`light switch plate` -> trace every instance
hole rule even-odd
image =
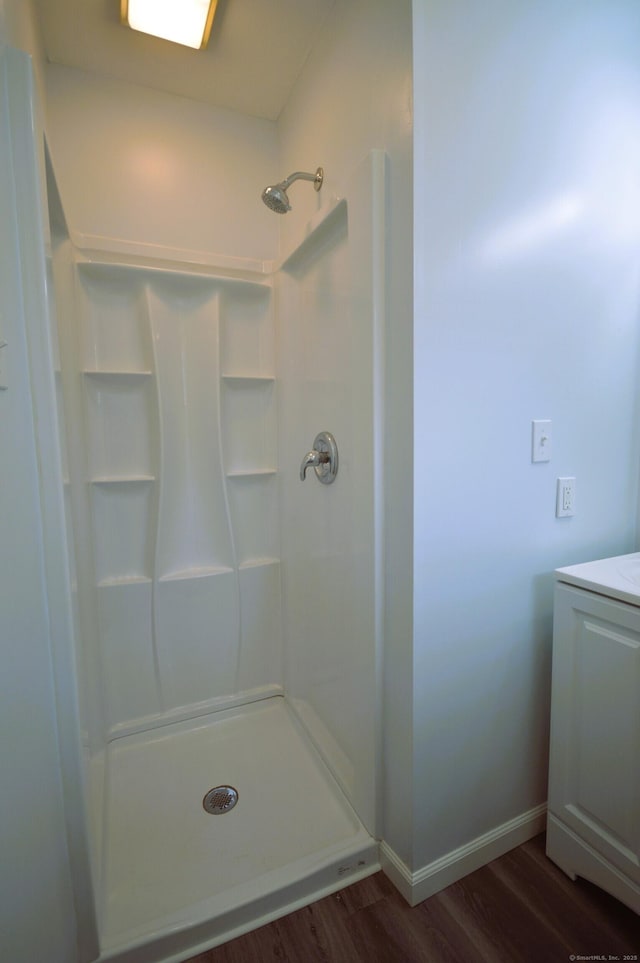
[[[551,434],[551,429],[552,425],[551,420],[532,420],[532,462],[547,462],[551,460],[552,439]]]

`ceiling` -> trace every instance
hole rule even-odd
[[[276,120],[286,102],[322,26],[337,0],[219,0],[208,47],[200,52],[131,30],[120,24],[120,0],[34,0],[47,58],[50,62],[72,66],[272,120]]]

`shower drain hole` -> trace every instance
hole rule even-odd
[[[224,814],[234,808],[238,800],[238,793],[236,789],[230,786],[221,785],[210,789],[205,795],[203,801],[203,807],[208,814]]]

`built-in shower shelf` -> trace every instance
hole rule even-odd
[[[280,564],[280,559],[276,557],[261,557],[259,558],[255,558],[247,559],[238,566],[240,571],[244,570]]]
[[[131,575],[127,576],[115,576],[102,579],[97,582],[99,588],[140,584],[149,584],[153,581],[150,577],[139,575]]]
[[[236,470],[230,471],[226,473],[228,478],[233,479],[251,478],[255,477],[266,476],[271,477],[278,473],[276,468],[261,468],[263,469]]]
[[[91,379],[102,380],[112,380],[124,382],[128,381],[132,382],[153,376],[153,372],[149,370],[126,371],[122,370],[110,370],[84,369],[83,374]]]
[[[141,475],[119,476],[105,476],[95,477],[90,479],[90,484],[103,486],[116,485],[141,484],[147,484],[155,481],[155,476],[151,475]]]
[[[345,198],[333,196],[328,201],[307,223],[303,231],[302,238],[284,257],[278,265],[278,269],[289,271],[293,269],[311,253],[317,252],[325,236],[334,231],[341,218],[345,231],[347,226],[347,202]]]
[[[234,569],[227,566],[203,566],[179,570],[169,572],[159,577],[158,581],[163,583],[165,582],[204,578],[224,574],[232,573]]]
[[[248,386],[248,387],[260,385],[270,384],[275,381],[275,377],[271,376],[249,375],[229,375],[225,374],[221,376],[225,383],[238,386]]]

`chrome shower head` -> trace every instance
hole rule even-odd
[[[262,193],[262,199],[266,206],[276,213],[284,214],[291,210],[291,207],[287,193],[288,188],[294,181],[302,179],[313,182],[316,192],[320,190],[323,182],[323,170],[320,166],[314,174],[303,172],[295,172],[290,175],[284,180],[278,184],[266,187]]]
[[[287,194],[282,184],[270,186],[265,188],[262,194],[262,200],[269,209],[277,213],[282,214],[287,213],[291,208]]]

